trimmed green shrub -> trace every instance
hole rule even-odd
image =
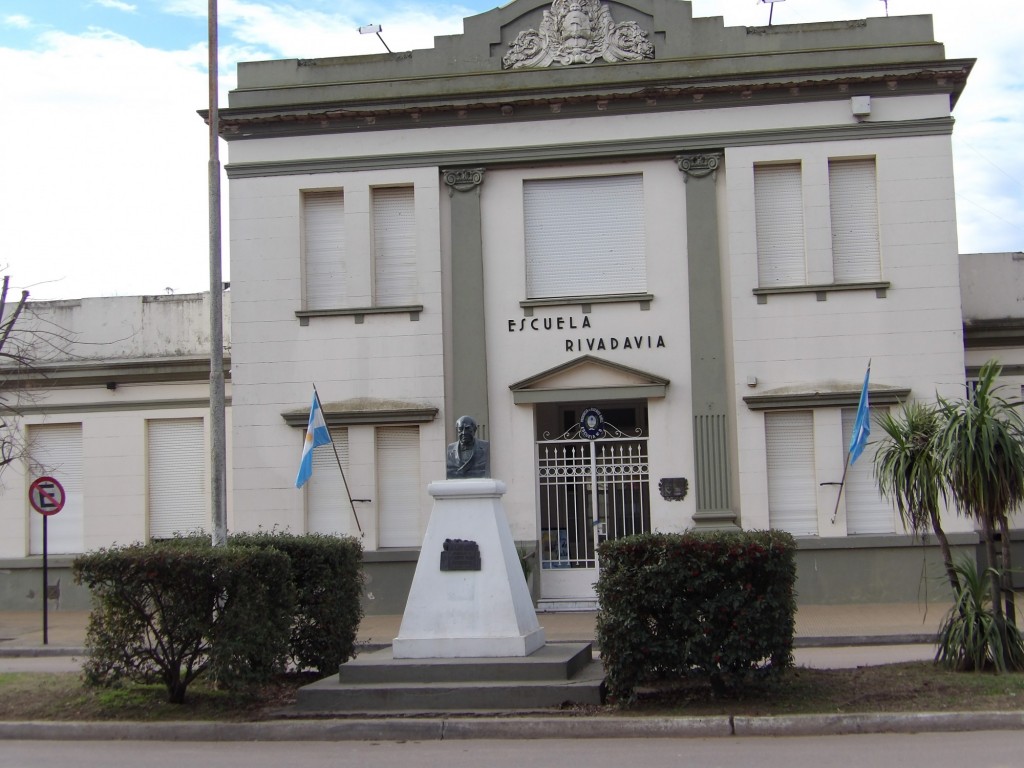
[[[228,544],[277,549],[290,557],[292,564],[291,570],[296,599],[290,635],[289,658],[298,669],[313,669],[323,674],[336,673],[340,665],[354,656],[357,631],[363,615],[361,596],[363,582],[362,569],[362,544],[355,538],[312,534],[300,536],[282,533],[232,534]]]
[[[777,531],[726,533],[647,534],[603,542],[599,551],[602,567],[596,587],[600,605],[597,621],[597,638],[606,672],[609,693],[624,701],[632,700],[639,685],[696,676],[706,679],[716,693],[728,693],[757,680],[765,682],[792,664],[795,607],[795,543],[790,535]]]
[[[109,686],[122,679],[145,683],[164,683],[170,702],[183,703],[188,685],[206,671],[215,675],[219,683],[231,689],[262,682],[284,669],[288,647],[288,635],[294,604],[290,559],[275,550],[240,547],[213,548],[206,538],[191,537],[165,542],[105,549],[79,557],[74,561],[75,582],[88,586],[94,601],[86,636],[88,659],[84,666],[87,683]]]

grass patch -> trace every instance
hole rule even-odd
[[[88,721],[125,720],[151,722],[168,721],[254,721],[267,719],[272,713],[293,703],[296,689],[314,680],[308,676],[284,676],[247,693],[231,692],[217,689],[204,679],[198,680],[189,687],[185,704],[179,705],[167,702],[167,691],[163,685],[144,685],[128,683],[118,687],[102,688],[85,686],[80,675],[65,673],[0,673],[0,721]]]
[[[912,662],[848,669],[822,669],[798,668],[787,671],[772,689],[754,691],[732,698],[715,697],[708,686],[695,681],[642,690],[636,703],[627,708],[610,706],[574,711],[577,715],[597,714],[627,717],[737,715],[844,714],[869,712],[1024,711],[1024,673],[954,673],[928,662]],[[286,675],[245,695],[215,689],[203,678],[190,685],[185,705],[168,704],[163,686],[127,684],[117,688],[89,688],[76,673],[0,673],[0,721],[130,720],[135,721],[257,721],[278,718],[280,711],[294,702],[296,689],[316,679],[309,675]]]
[[[908,662],[896,664],[868,666],[851,669],[823,669],[797,668],[787,671],[774,686],[728,698],[714,696],[708,685],[696,681],[679,683],[642,691],[636,703],[624,711],[630,714],[693,715],[743,715],[842,714],[874,712],[1012,711],[1024,709],[1024,674],[959,673],[950,671],[929,662]]]

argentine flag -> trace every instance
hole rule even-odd
[[[325,421],[318,396],[314,388],[313,398],[298,472],[295,483],[296,488],[301,488],[312,475],[313,467],[313,452],[317,446],[330,444],[332,442],[327,425]]]
[[[863,451],[870,434],[870,426],[869,395],[870,361],[869,361],[864,380],[852,433],[849,449],[850,464],[854,464]]]

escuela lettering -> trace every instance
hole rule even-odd
[[[565,352],[622,350],[657,349],[668,347],[663,336],[658,334],[604,336],[564,338]],[[592,328],[590,316],[585,315],[580,318],[573,316],[535,317],[513,318],[508,320],[508,333],[583,330]]]

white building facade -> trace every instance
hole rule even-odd
[[[443,451],[459,415],[473,415],[491,443],[492,474],[509,484],[505,502],[516,539],[539,548],[538,596],[543,607],[575,607],[592,601],[599,540],[641,531],[781,527],[801,538],[801,595],[810,600],[889,599],[920,556],[872,485],[868,459],[855,464],[838,495],[853,416],[868,361],[875,407],[963,392],[964,358],[950,140],[953,106],[974,62],[946,59],[926,16],[760,28],[725,28],[720,18],[693,19],[689,2],[575,3],[520,1],[465,20],[465,34],[436,39],[434,49],[399,54],[242,64],[221,125],[228,143],[232,233],[235,525],[363,533],[371,566],[412,560],[430,511],[425,484],[443,476]],[[350,509],[327,465],[301,493],[290,482],[313,383],[341,445],[353,502]],[[949,521],[964,546],[974,539],[966,523]]]
[[[491,473],[509,487],[504,502],[515,540],[534,554],[532,588],[542,609],[592,607],[601,540],[647,531],[780,528],[798,537],[799,599],[806,603],[916,601],[923,554],[873,485],[870,446],[840,487],[855,411],[869,360],[871,407],[886,410],[908,400],[961,396],[969,368],[995,347],[973,346],[968,297],[962,309],[951,150],[952,112],[974,60],[948,60],[927,16],[729,29],[718,17],[693,19],[688,1],[636,0],[619,3],[518,1],[465,20],[465,34],[436,38],[433,49],[392,54],[242,64],[220,127],[229,149],[231,243],[229,528],[361,535],[366,552],[368,612],[401,613],[432,502],[425,487],[445,475],[444,451],[459,416],[473,415],[491,446]],[[81,424],[85,467],[100,503],[86,493],[84,549],[152,537],[151,419],[207,419],[205,378],[104,385],[102,376],[84,388],[62,387],[27,423]],[[301,491],[293,484],[315,384],[337,448],[317,448],[313,477]],[[0,558],[32,562],[29,516],[20,488],[0,499],[0,514],[19,535],[6,541]],[[170,339],[155,339],[131,353],[137,366],[155,352],[198,357],[203,333],[165,323],[190,340],[177,354]],[[978,540],[969,523],[950,515],[945,524],[955,548],[972,549]],[[110,397],[139,403],[112,408]],[[985,284],[982,268],[967,283]]]

